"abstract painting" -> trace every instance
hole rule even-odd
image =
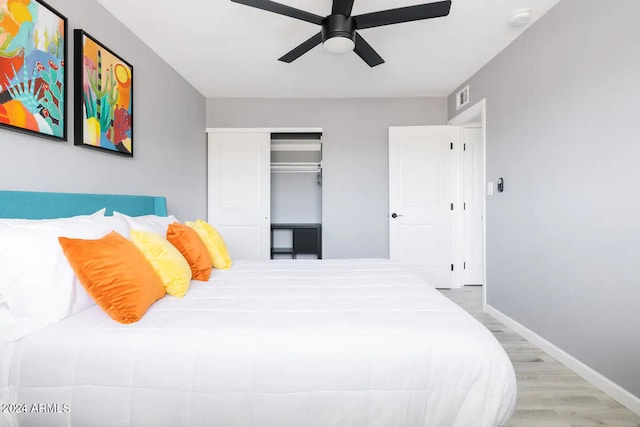
[[[75,65],[74,144],[108,151],[128,156],[133,156],[133,66],[128,63],[83,30],[74,30],[75,54],[74,59]]]
[[[41,0],[0,0],[0,126],[59,140],[66,140],[66,79],[65,64],[67,49],[67,19]]]

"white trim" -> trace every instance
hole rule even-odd
[[[457,195],[454,200],[455,205],[454,216],[454,233],[453,237],[454,241],[453,250],[453,262],[455,266],[453,275],[452,288],[460,288],[464,287],[464,272],[463,268],[464,258],[463,209],[462,209],[464,197],[463,190],[463,179],[464,175],[463,164],[463,134],[462,127],[457,126],[453,126],[453,134],[452,138],[454,145],[454,152],[457,157],[457,163],[456,167],[458,171],[456,183],[457,189],[455,193]]]
[[[206,133],[265,133],[263,132],[272,133],[322,133],[322,128],[316,127],[310,127],[308,128],[206,128]]]
[[[636,414],[640,416],[640,399],[628,391],[553,344],[490,305],[485,305],[485,312],[493,317],[544,351],[593,385]]]
[[[464,126],[480,114],[481,116],[481,123],[483,143],[483,151],[482,155],[483,161],[483,182],[487,183],[487,157],[486,157],[488,141],[487,140],[487,124],[486,97],[448,121],[448,124],[452,126]],[[487,216],[487,209],[486,211],[487,202],[486,185],[483,185],[483,238],[483,302],[483,309],[486,309],[486,297],[488,284],[487,281],[487,232],[486,228]],[[461,239],[460,244],[464,243]],[[478,127],[475,123],[473,126]]]
[[[462,126],[466,124],[479,114],[486,115],[486,99],[483,99],[478,102],[457,115],[448,122],[449,125],[456,126]]]

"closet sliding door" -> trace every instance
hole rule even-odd
[[[239,132],[209,132],[208,137],[208,221],[218,229],[228,246],[231,256],[235,259],[266,260],[270,259],[270,132],[257,132],[241,131]]]

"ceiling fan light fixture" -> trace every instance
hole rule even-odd
[[[230,0],[233,2],[289,17],[321,26],[321,31],[300,44],[281,57],[279,61],[290,63],[322,43],[324,49],[329,52],[339,54],[354,51],[370,68],[383,64],[384,60],[374,49],[356,30],[359,30],[401,23],[443,17],[449,15],[452,0],[442,0],[430,3],[396,8],[354,16],[351,14],[354,0],[332,0],[331,14],[324,17],[271,0]]]
[[[333,54],[342,54],[350,52],[354,50],[355,46],[354,40],[348,37],[340,36],[337,36],[326,39],[323,43],[323,48],[327,51]]]

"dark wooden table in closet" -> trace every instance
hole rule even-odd
[[[271,224],[271,258],[273,259],[275,255],[291,255],[292,258],[297,258],[297,255],[316,255],[318,259],[322,259],[321,240],[321,224],[300,223],[296,224],[290,223],[284,224],[281,223],[277,224]],[[291,230],[292,236],[290,246],[284,247],[274,247],[274,230]]]

